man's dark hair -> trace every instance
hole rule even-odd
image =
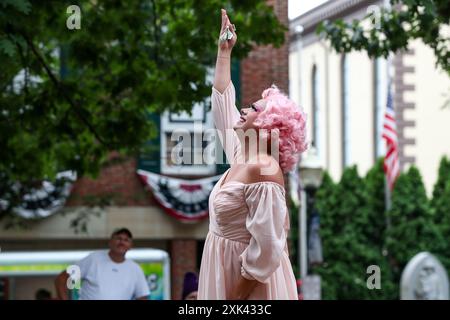
[[[121,234],[125,234],[131,239],[133,238],[132,235],[131,231],[129,229],[125,228],[119,228],[121,229],[117,229],[112,233],[111,238],[112,238],[117,235]]]

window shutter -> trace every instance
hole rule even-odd
[[[160,115],[155,113],[156,114],[149,114],[149,121],[152,121],[155,125],[156,130],[157,134],[154,138],[149,140],[145,145],[140,155],[139,154],[137,165],[138,169],[144,170],[156,173],[160,173],[161,169],[161,145],[160,141],[161,127]]]

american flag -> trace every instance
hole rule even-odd
[[[393,107],[392,95],[390,86],[388,87],[387,106],[384,121],[383,131],[382,136],[386,141],[386,155],[384,159],[384,170],[386,174],[387,182],[391,191],[393,189],[396,179],[400,172],[400,166],[398,152],[398,139],[397,135],[395,117],[395,113]]]

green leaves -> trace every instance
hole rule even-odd
[[[392,197],[392,209],[385,213],[385,205],[383,161],[379,159],[374,167],[369,171],[364,179],[359,178],[355,167],[346,168],[339,183],[335,185],[326,173],[322,184],[317,192],[315,205],[320,215],[321,223],[320,233],[322,240],[324,259],[324,264],[312,269],[322,277],[322,294],[325,299],[391,299],[398,298],[401,273],[409,260],[416,254],[422,251],[428,251],[437,255],[450,272],[450,248],[447,240],[450,236],[450,161],[443,157],[430,207],[419,171],[413,166],[406,173],[402,173],[398,179]],[[367,275],[364,270],[370,265],[379,265],[381,272],[381,290],[369,290],[366,286]]]
[[[386,246],[389,254],[393,259],[392,267],[396,269],[395,276],[395,280],[400,281],[401,272],[408,262],[413,256],[421,251],[429,251],[433,253],[438,246],[444,242],[435,225],[431,217],[429,203],[420,174],[417,168],[411,167],[406,173],[402,173],[397,180],[392,195],[392,207],[388,214],[390,225],[386,233]]]
[[[441,247],[436,250],[436,254],[448,271],[450,272],[450,244],[448,240],[450,237],[450,161],[447,157],[443,157],[440,162],[438,179],[434,187],[433,193],[433,197],[430,204],[431,208],[432,218],[434,222],[445,241]]]
[[[210,0],[206,1],[182,0],[143,0],[127,2],[117,0],[103,1],[76,1],[81,9],[81,30],[68,30],[66,24],[68,2],[11,0],[0,2],[0,135],[0,170],[4,184],[0,183],[0,197],[8,191],[13,182],[18,181],[26,185],[32,180],[38,180],[54,176],[59,170],[76,170],[79,176],[97,174],[109,151],[116,150],[133,157],[149,138],[154,128],[148,117],[148,113],[160,113],[166,110],[177,112],[191,109],[195,103],[204,101],[211,93],[210,84],[205,81],[209,70],[214,64],[220,27],[220,8],[225,4],[239,31],[238,44],[234,51],[236,57],[245,57],[254,44],[269,44],[280,45],[284,40],[284,28],[263,0],[254,0],[247,2]]]
[[[317,30],[317,34],[322,34],[330,41],[331,45],[337,52],[364,51],[371,57],[388,56],[392,52],[407,49],[410,42],[416,39],[420,39],[434,51],[437,65],[450,74],[450,56],[449,47],[450,35],[441,31],[450,28],[450,6],[448,0],[411,0],[402,2],[402,8],[398,9],[394,4],[400,1],[394,1],[391,10],[381,9],[379,17],[375,17],[373,12],[361,21],[356,21],[349,23],[339,20],[321,23]],[[370,27],[363,27],[366,21]]]
[[[15,53],[15,46],[13,42],[5,37],[1,37],[3,38],[0,38],[0,52],[2,52],[10,57],[13,57]]]
[[[2,0],[2,1],[0,5],[2,6],[2,10],[7,8],[9,6],[21,13],[28,15],[30,13],[31,9],[31,3],[27,0]]]

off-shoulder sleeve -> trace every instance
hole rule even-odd
[[[233,84],[231,81],[223,93],[221,93],[213,86],[211,99],[212,107],[212,114],[216,129],[217,129],[219,138],[229,163],[232,165],[236,164],[241,158],[241,147],[239,139],[233,128],[234,124],[239,121],[240,114],[235,105],[235,89]]]
[[[284,190],[281,186],[275,183],[266,183],[251,184],[245,187],[245,197],[249,212],[246,222],[246,226],[251,235],[251,238],[248,246],[240,256],[241,266],[241,273],[244,278],[261,282],[267,282],[272,273],[279,267],[286,244],[287,228],[286,223],[287,219],[287,207],[286,207]]]

